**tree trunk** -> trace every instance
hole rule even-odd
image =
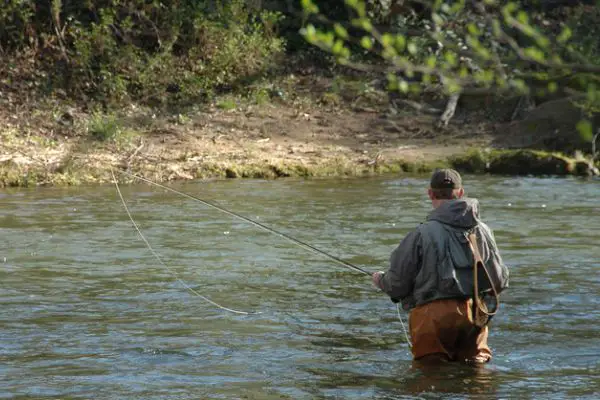
[[[451,119],[454,115],[456,110],[457,104],[460,97],[460,93],[452,94],[446,106],[445,110],[441,116],[438,122],[438,127],[446,127]]]

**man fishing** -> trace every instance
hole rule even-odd
[[[492,230],[479,217],[478,199],[465,198],[461,175],[453,169],[442,169],[434,172],[431,178],[428,194],[434,209],[423,223],[405,237],[391,255],[388,272],[375,272],[372,276],[374,285],[388,295],[396,303],[401,302],[403,309],[410,312],[409,329],[412,340],[413,360],[431,360],[458,361],[470,363],[485,363],[491,361],[492,353],[487,343],[489,329],[487,323],[495,311],[487,309],[487,300],[494,295],[498,307],[498,294],[508,286],[509,272],[498,251]]]

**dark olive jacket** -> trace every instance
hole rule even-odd
[[[492,230],[479,218],[479,204],[477,199],[469,198],[445,201],[428,215],[427,220],[406,236],[392,253],[390,259],[390,267],[381,280],[382,289],[395,301],[401,301],[404,309],[409,310],[415,307],[435,300],[449,298],[466,298],[472,296],[473,287],[472,270],[474,258],[466,238],[471,231],[476,234],[478,248],[492,282],[479,283],[481,289],[490,289],[492,284],[500,294],[509,285],[509,268],[504,264],[496,244]]]

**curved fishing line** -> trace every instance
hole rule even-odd
[[[327,253],[311,245],[276,230],[251,219],[241,215],[210,202],[189,194],[177,190],[153,181],[121,170],[116,170],[119,172],[130,177],[134,178],[169,191],[194,200],[229,215],[247,222],[253,225],[269,232],[277,235],[313,253],[322,255],[346,267],[370,276],[372,274],[364,269],[343,260]]]
[[[225,307],[213,301],[199,293],[184,282],[175,271],[170,268],[155,251],[144,236],[133,218],[121,192],[112,168],[111,167],[111,172],[116,189],[127,214],[137,232],[148,248],[160,264],[166,268],[170,273],[174,275],[175,279],[183,285],[187,289],[194,294],[199,297],[220,309],[234,313],[247,315],[254,314],[259,314],[262,312],[249,312],[241,311]]]
[[[410,340],[408,335],[407,330],[403,321],[402,317],[400,313],[400,306],[398,302],[396,305],[398,318],[399,318],[404,334],[409,347],[412,348],[412,344]]]

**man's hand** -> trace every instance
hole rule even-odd
[[[385,272],[379,271],[372,274],[372,280],[375,287],[381,290],[383,290],[383,288],[381,284],[381,280]]]

